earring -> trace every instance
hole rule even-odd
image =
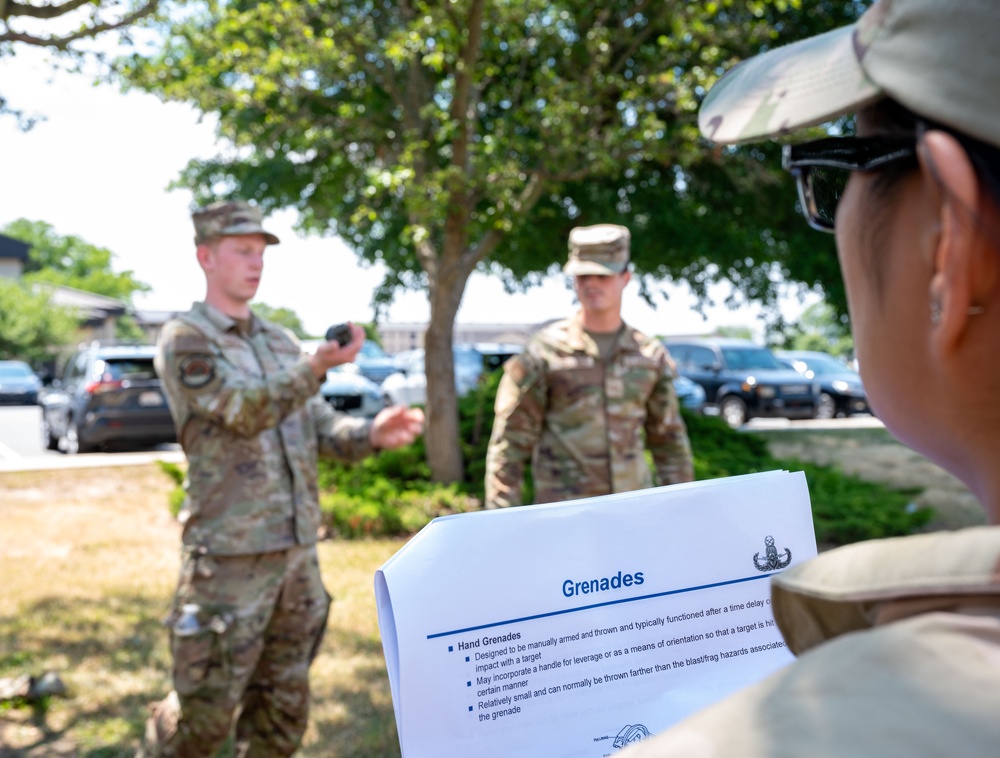
[[[932,325],[940,325],[942,318],[942,307],[940,302],[936,301],[931,301],[930,305],[931,321]],[[986,312],[985,306],[970,306],[967,310],[967,314],[971,316],[982,315]]]
[[[932,325],[940,325],[942,318],[942,307],[940,301],[931,301],[930,306],[930,317]]]

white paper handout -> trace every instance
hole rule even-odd
[[[436,519],[384,564],[375,576],[379,621],[403,758],[559,756],[604,757],[763,677],[791,661],[770,611],[769,576],[817,554],[808,491],[802,473],[770,472],[561,503],[473,513]]]

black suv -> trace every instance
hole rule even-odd
[[[697,339],[667,339],[664,343],[674,360],[681,375],[701,385],[705,390],[707,407],[715,406],[724,420],[735,429],[753,417],[813,418],[819,397],[819,386],[797,372],[782,365],[769,350],[748,340],[716,338]]]
[[[42,407],[41,426],[42,441],[48,450],[60,450],[71,454],[89,452],[121,444],[152,445],[176,441],[174,425],[153,364],[154,346],[113,346],[93,343],[79,349],[66,363],[60,376],[52,381],[38,401]]]

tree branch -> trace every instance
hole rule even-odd
[[[385,71],[394,72],[394,68],[387,63],[385,70],[381,69],[368,59],[366,54],[370,48],[366,46],[353,35],[344,35],[342,39],[350,49],[367,75],[371,77],[372,81],[383,88],[394,104],[402,110],[404,115],[404,126],[408,129],[419,129],[419,123],[414,117],[408,103],[390,76],[385,76]]]
[[[452,165],[461,168],[464,174],[468,169],[468,148],[470,137],[472,115],[469,111],[470,98],[473,87],[473,74],[481,51],[482,37],[482,23],[485,4],[485,0],[473,0],[468,19],[468,38],[459,58],[456,69],[454,93],[449,116],[453,122],[460,125],[453,148]]]
[[[23,16],[42,19],[49,19],[61,16],[74,10],[84,5],[90,4],[92,0],[69,0],[61,5],[52,4],[39,6],[30,5],[11,1],[6,3],[6,13],[0,17],[6,18],[10,16]]]
[[[655,26],[651,20],[644,29],[637,33],[632,29],[627,30],[620,27],[620,32],[619,39],[626,39],[630,41],[629,45],[622,53],[616,62],[609,67],[609,72],[615,74],[619,74],[630,58],[649,38],[655,31]],[[636,13],[641,13],[650,5],[649,0],[644,0],[636,8]]]
[[[414,245],[418,260],[423,271],[427,274],[429,282],[436,283],[438,272],[439,259],[438,254],[429,238],[425,238],[418,241]],[[415,213],[411,212],[408,214],[410,226],[420,226],[426,228],[426,225],[422,223]]]
[[[156,9],[159,0],[148,0],[144,6],[114,22],[110,22],[98,24],[82,29],[72,34],[61,37],[39,37],[32,35],[10,31],[0,35],[0,42],[19,42],[35,46],[50,47],[60,50],[64,50],[71,44],[79,39],[90,38],[107,31],[125,27],[150,14]]]
[[[460,263],[464,272],[469,275],[476,265],[490,255],[504,238],[505,233],[493,228],[488,231],[475,246],[470,248],[463,253]],[[534,172],[529,179],[519,196],[510,205],[507,216],[524,216],[530,211],[542,196],[545,190],[546,182],[540,174]]]

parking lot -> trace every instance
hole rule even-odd
[[[178,462],[183,460],[183,454],[178,444],[161,445],[148,449],[124,452],[92,453],[72,456],[44,449],[40,433],[40,406],[11,406],[0,408],[0,471],[33,470],[78,467],[95,467],[115,465],[132,465],[146,463],[152,460],[160,459]]]
[[[37,470],[60,468],[135,465],[159,459],[174,462],[184,461],[184,456],[178,444],[166,444],[143,450],[72,455],[46,450],[41,442],[40,429],[40,408],[36,406],[0,407],[0,471]],[[876,417],[862,415],[845,419],[819,420],[753,419],[742,428],[748,431],[781,429],[799,430],[863,428],[882,427],[881,422]]]

